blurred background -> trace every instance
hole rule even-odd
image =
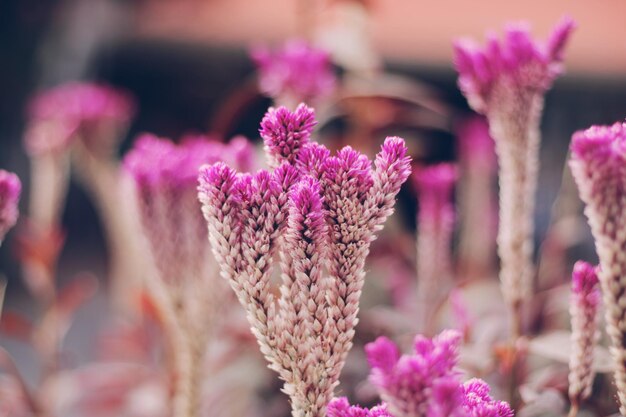
[[[119,152],[126,152],[136,134],[146,131],[173,138],[191,132],[210,132],[225,139],[241,133],[258,143],[258,123],[271,101],[259,93],[248,48],[257,45],[278,45],[290,38],[306,38],[330,50],[339,75],[348,72],[367,74],[376,71],[377,77],[356,77],[335,103],[319,110],[323,140],[335,148],[348,143],[371,154],[387,133],[406,137],[416,162],[455,160],[455,124],[471,112],[457,87],[452,61],[452,41],[462,36],[482,40],[489,30],[500,31],[506,21],[528,21],[537,37],[543,40],[562,15],[570,15],[579,25],[566,52],[565,75],[559,78],[547,97],[543,126],[542,158],[537,216],[537,242],[541,242],[549,225],[552,207],[561,187],[568,144],[573,131],[592,125],[613,123],[626,117],[626,1],[616,0],[597,2],[564,0],[512,2],[490,0],[421,2],[404,0],[4,0],[0,3],[0,167],[18,173],[26,186],[21,204],[24,209],[28,206],[29,166],[22,144],[28,99],[36,92],[72,80],[101,81],[130,92],[137,100],[137,112]],[[83,270],[93,271],[102,281],[106,275],[107,255],[101,225],[92,203],[82,189],[72,182],[63,216],[66,240],[59,264],[60,281]],[[0,272],[8,278],[7,304],[19,310],[28,310],[28,298],[20,280],[10,239],[0,250]],[[399,226],[408,237],[414,232],[416,203],[413,190],[403,190],[398,208]],[[71,334],[68,343],[82,344],[95,327],[83,325],[84,332]],[[98,307],[85,310],[78,322],[89,323],[99,320]],[[589,235],[582,249],[593,260]],[[386,97],[383,101],[366,99]]]

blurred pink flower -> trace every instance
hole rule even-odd
[[[336,80],[328,53],[301,40],[291,40],[274,52],[269,51],[266,47],[257,47],[250,52],[259,72],[259,82],[260,90],[265,94],[275,99],[286,100],[294,103],[303,102],[313,104],[318,100],[332,93],[336,84]]]
[[[585,204],[585,212],[595,241],[595,245],[600,261],[598,275],[602,290],[606,315],[607,331],[612,344],[611,352],[614,360],[616,386],[620,404],[620,412],[626,415],[626,331],[623,326],[626,321],[626,285],[623,280],[626,275],[626,260],[623,255],[626,244],[626,236],[623,231],[626,227],[626,206],[624,194],[626,189],[626,123],[617,123],[611,126],[594,126],[584,131],[577,132],[572,136],[570,167],[578,188],[580,197]]]
[[[15,174],[2,170],[0,170],[0,245],[7,232],[16,224],[19,214],[19,210],[18,205],[21,192],[21,183],[19,179]]]
[[[59,151],[69,146],[78,133],[89,149],[111,148],[111,141],[119,140],[118,135],[129,123],[135,112],[134,100],[126,93],[105,85],[86,83],[72,82],[44,91],[33,98],[28,109],[28,114],[30,121],[30,127],[25,137],[26,147],[30,154],[39,154],[52,151]]]

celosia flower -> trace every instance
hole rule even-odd
[[[586,204],[585,211],[595,242],[600,264],[598,275],[602,290],[606,315],[607,329],[612,345],[611,352],[614,360],[616,385],[620,403],[620,412],[626,415],[626,307],[626,286],[623,281],[626,274],[626,260],[623,255],[626,244],[626,206],[624,195],[626,188],[626,123],[617,123],[611,126],[594,126],[586,130],[575,133],[572,138],[570,166],[582,200]]]
[[[539,125],[545,93],[561,70],[564,47],[574,26],[570,19],[564,19],[556,28],[547,43],[542,45],[534,41],[525,26],[508,26],[502,43],[492,36],[488,41],[486,47],[482,50],[469,41],[460,41],[455,44],[455,62],[459,75],[459,85],[474,110],[485,115],[489,122],[491,135],[495,141],[500,169],[500,224],[498,234],[498,251],[501,261],[500,276],[504,295],[513,311],[513,335],[520,333],[520,310],[522,301],[530,295],[532,289],[533,217],[538,166],[538,155],[540,139]]]
[[[445,293],[452,273],[451,246],[454,218],[453,192],[457,174],[455,165],[444,163],[422,168],[414,172],[414,180],[418,196],[419,211],[418,215],[417,260],[418,321],[418,332],[428,332],[427,324],[431,322],[435,307]]]
[[[21,183],[19,179],[15,174],[2,170],[0,170],[0,246],[6,234],[16,223],[19,215],[18,205],[21,192]]]
[[[323,146],[310,142],[310,131],[314,122],[312,110],[301,105],[294,113],[282,108],[269,110],[262,129],[269,160],[279,167],[271,172],[261,170],[255,174],[240,174],[221,162],[201,169],[199,191],[213,252],[221,268],[222,276],[228,280],[246,311],[251,327],[268,362],[285,382],[284,390],[290,397],[294,416],[322,416],[330,400],[351,345],[357,320],[358,304],[364,277],[364,264],[371,242],[393,210],[394,198],[411,171],[404,143],[400,138],[388,138],[373,164],[363,155],[346,146],[333,157]],[[278,301],[274,297],[270,280],[272,261],[276,252],[280,254],[283,283]],[[330,276],[321,275],[326,267]]]
[[[232,145],[196,138],[185,139],[180,145],[149,135],[144,135],[137,140],[133,149],[125,157],[124,166],[133,181],[142,229],[148,243],[156,269],[156,276],[148,281],[148,285],[163,312],[170,341],[175,347],[178,377],[174,406],[176,415],[192,415],[197,406],[200,365],[206,346],[208,333],[213,327],[225,294],[211,255],[206,229],[202,216],[196,190],[198,168],[203,164],[226,160],[232,163],[241,161],[240,154],[246,148],[237,142]]]
[[[460,333],[448,329],[432,339],[417,335],[414,344],[414,354],[401,356],[395,344],[385,337],[380,337],[374,342],[366,345],[367,357],[371,367],[370,380],[377,388],[384,402],[394,417],[452,417],[457,416],[512,417],[513,413],[507,403],[493,400],[489,395],[489,386],[480,380],[470,380],[465,385],[461,382],[459,370],[457,368]]]
[[[120,131],[127,125],[134,114],[134,102],[130,96],[125,93],[105,85],[86,83],[68,83],[52,89],[45,91],[34,98],[29,107],[30,127],[25,139],[27,151],[32,154],[39,154],[52,151],[59,151],[70,145],[72,141],[79,137],[87,147],[93,150],[110,150],[115,141],[119,139]]]
[[[280,49],[272,53],[268,49],[263,47],[256,48],[250,53],[257,67],[259,74],[259,87],[262,92],[278,101],[282,104],[304,102],[312,103],[332,93],[336,84],[336,78],[334,74],[329,55],[326,51],[316,48],[301,40],[293,40],[288,42]]]
[[[598,311],[601,298],[596,268],[586,262],[578,261],[574,266],[572,277],[572,293],[570,303],[570,311],[572,327],[572,351],[570,357],[569,390],[569,397],[573,405],[577,406],[591,394],[593,378],[595,373],[593,369],[594,348],[600,336],[597,325],[598,319]]]
[[[495,237],[497,225],[497,208],[493,192],[494,175],[497,168],[497,163],[493,140],[489,134],[489,125],[483,116],[473,116],[461,122],[456,130],[457,136],[457,145],[462,175],[460,177],[461,184],[458,189],[458,201],[460,217],[459,245],[459,274],[467,279],[482,278],[491,273],[495,250]]]
[[[346,397],[340,397],[332,399],[328,406],[326,417],[393,417],[389,412],[384,404],[376,406],[371,409],[362,408],[358,406],[351,406]]]

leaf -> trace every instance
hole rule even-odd
[[[568,364],[570,352],[571,342],[570,338],[571,334],[569,331],[559,330],[535,337],[529,342],[529,352],[536,355],[563,363]],[[594,351],[594,368],[596,372],[603,373],[607,373],[612,371],[612,367],[611,358],[608,349],[603,346],[597,345]]]

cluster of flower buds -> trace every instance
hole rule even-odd
[[[461,382],[461,374],[457,367],[459,346],[461,337],[459,331],[447,330],[432,339],[417,335],[414,342],[414,353],[410,355],[401,355],[397,346],[387,338],[381,337],[366,346],[367,357],[371,367],[370,380],[378,390],[391,415],[395,417],[512,417],[513,413],[509,405],[505,402],[493,400],[490,395],[490,387],[484,382],[477,379]],[[343,413],[342,417],[351,415]]]
[[[594,126],[586,130],[575,133],[572,137],[570,167],[578,188],[580,197],[586,206],[585,211],[594,239],[600,263],[598,275],[601,286],[606,314],[607,330],[612,345],[611,350],[614,361],[617,392],[621,406],[620,412],[626,415],[626,285],[626,258],[623,251],[626,246],[626,203],[625,199],[626,181],[626,123],[617,123],[611,126]]]
[[[323,416],[331,399],[348,352],[352,345],[364,275],[364,264],[371,243],[393,209],[396,195],[410,173],[410,160],[403,140],[396,137],[387,138],[373,163],[364,155],[349,147],[343,148],[333,157],[325,147],[310,140],[315,121],[313,110],[301,104],[294,112],[284,108],[270,109],[261,123],[261,132],[272,171],[261,170],[253,174],[240,173],[222,162],[201,168],[199,193],[214,255],[221,268],[222,276],[228,280],[246,311],[253,332],[270,366],[285,382],[284,390],[290,397],[294,417]],[[279,295],[275,295],[271,283],[272,260],[279,253],[282,279]]]
[[[331,63],[329,54],[325,50],[318,49],[301,40],[293,40],[288,42],[279,50],[272,52],[263,47],[258,47],[251,52],[252,57],[257,66],[259,74],[259,87],[262,92],[284,105],[302,102],[313,103],[322,98],[331,94],[335,88],[336,78]]]
[[[459,86],[473,109],[487,117],[491,135],[495,142],[500,171],[500,219],[498,235],[498,251],[501,261],[501,277],[503,294],[513,311],[513,335],[519,333],[521,303],[531,295],[533,273],[532,262],[534,225],[533,216],[537,178],[540,135],[539,126],[545,92],[549,89],[556,76],[561,72],[564,48],[574,26],[570,19],[564,19],[556,28],[546,44],[541,44],[533,40],[527,28],[521,25],[508,27],[503,42],[491,36],[482,50],[471,41],[460,41],[455,44],[455,62],[459,75]]]
[[[21,192],[21,183],[19,179],[15,174],[2,170],[0,170],[0,246],[7,232],[16,224],[19,213],[18,205]]]

